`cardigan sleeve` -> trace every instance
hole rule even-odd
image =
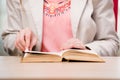
[[[18,0],[7,0],[7,18],[5,26],[2,34],[2,38],[4,43],[4,48],[6,52],[10,55],[17,55],[21,54],[21,52],[15,48],[15,41],[17,33],[19,32],[22,27],[21,19],[20,8],[20,1]]]
[[[119,46],[119,42],[118,37],[115,30],[115,18],[113,8],[113,0],[93,0],[94,9],[93,14],[93,18],[97,26],[97,31],[95,36],[95,40],[94,41],[87,44],[85,45],[95,51],[99,54],[103,56],[116,56],[117,54],[117,53]]]

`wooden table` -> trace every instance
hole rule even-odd
[[[20,57],[14,57],[8,56],[10,57],[4,56],[6,57],[0,56],[0,80],[57,80],[55,79],[64,80],[120,80],[120,57],[104,57],[104,58],[106,61],[106,63],[100,63],[82,62],[69,62],[51,63],[20,63]]]

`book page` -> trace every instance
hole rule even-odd
[[[66,49],[68,50],[63,50],[59,52],[46,52],[34,51],[25,50],[25,54],[26,53],[39,54],[44,54],[57,55],[62,56],[65,52],[70,51],[75,51],[82,52],[86,54],[98,54],[93,51],[89,50],[85,50],[73,49]]]
[[[67,49],[69,50],[64,50],[60,52],[61,54],[61,55],[66,52],[71,51],[84,52],[82,53],[89,54],[96,54],[97,56],[97,53],[92,50],[85,50],[73,49]]]
[[[98,54],[92,50],[78,50],[74,49],[77,51],[82,52],[86,54]]]
[[[25,53],[29,53],[36,54],[48,54],[53,55],[57,55],[61,56],[62,54],[62,52],[45,52],[35,51],[31,51],[27,50],[26,52],[25,50]]]
[[[61,56],[65,57],[63,58],[67,60],[78,61],[88,61],[101,62],[105,62],[97,53],[91,50],[81,50],[75,49],[71,49],[69,50],[65,50],[63,55]]]

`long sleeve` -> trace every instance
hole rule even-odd
[[[5,27],[4,25],[4,30],[2,36],[4,44],[4,47],[5,51],[11,55],[19,55],[21,52],[15,48],[15,42],[16,36],[19,31],[22,27],[21,19],[20,8],[20,1],[18,0],[7,0],[7,19]]]
[[[94,41],[90,43],[89,43],[85,45],[91,48],[91,49],[95,51],[99,54],[103,56],[113,56],[117,55],[117,52],[119,47],[119,43],[117,35],[115,29],[115,19],[113,9],[113,3],[112,1],[114,0],[93,0],[94,7],[93,18],[96,24],[97,28],[97,32],[95,36],[95,41]]]

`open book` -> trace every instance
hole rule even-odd
[[[54,62],[69,61],[85,61],[89,62],[87,61],[94,62],[105,62],[98,54],[90,50],[83,50],[69,49],[70,50],[66,50],[59,52],[46,52],[32,51],[25,51],[24,55],[22,57],[21,62]]]

